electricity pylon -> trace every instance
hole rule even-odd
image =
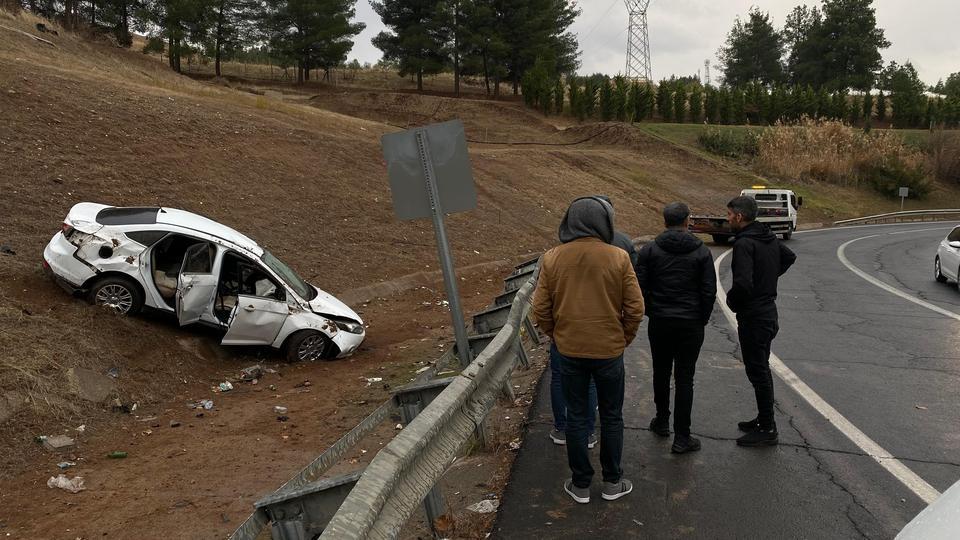
[[[652,82],[652,75],[647,17],[647,9],[651,0],[625,0],[629,15],[628,38],[626,64],[626,76],[631,79]]]

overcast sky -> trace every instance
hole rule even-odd
[[[804,0],[652,0],[648,13],[653,76],[655,80],[675,74],[691,75],[702,69],[706,58],[716,65],[716,51],[722,44],[737,15],[745,16],[753,4],[771,13],[777,28],[781,27],[788,12]],[[884,61],[912,61],[924,81],[931,85],[954,72],[960,72],[960,40],[956,27],[960,19],[960,0],[875,0],[878,22],[893,46],[883,51]],[[613,74],[625,72],[627,11],[623,0],[579,0],[582,13],[571,29],[578,35],[582,55],[581,74],[599,72]],[[366,30],[358,36],[350,58],[357,58],[362,62],[376,63],[381,53],[370,42],[371,38],[385,28],[366,0],[357,0],[357,19],[367,24]],[[815,1],[806,1],[808,5],[819,4]]]

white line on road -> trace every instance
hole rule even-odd
[[[888,284],[870,275],[852,264],[846,256],[845,251],[848,246],[856,242],[867,239],[882,236],[878,234],[857,238],[849,241],[843,244],[838,248],[836,253],[838,258],[842,264],[855,274],[868,282],[882,289],[906,300],[943,315],[956,320],[960,320],[960,315],[954,312],[940,307],[910,294]],[[904,234],[928,231],[937,229],[922,229],[887,234]]]
[[[873,459],[922,500],[929,505],[940,496],[939,492],[858,428],[822,398],[796,375],[776,354],[771,353],[770,364],[773,372],[852,442]],[[722,310],[731,326],[736,330],[737,322],[734,314],[726,304],[726,296],[720,278],[720,264],[731,251],[726,251],[718,257],[715,263],[718,286],[718,299]]]

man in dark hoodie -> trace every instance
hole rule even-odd
[[[533,312],[541,330],[550,337],[561,362],[562,389],[567,403],[566,444],[572,478],[564,482],[564,491],[578,503],[590,502],[590,485],[594,472],[588,454],[588,415],[594,414],[587,403],[591,379],[596,385],[601,426],[600,455],[603,476],[602,499],[615,500],[631,492],[633,484],[622,476],[624,374],[623,351],[635,337],[643,316],[643,298],[628,255],[622,250],[611,245],[614,231],[613,208],[599,197],[586,197],[574,201],[563,218],[559,231],[561,245],[550,250],[541,257],[539,278],[533,301]]]
[[[615,229],[613,239],[611,244],[626,251],[630,258],[632,266],[636,267],[638,258],[638,254],[633,241],[630,236],[623,232]],[[598,197],[608,203],[612,208],[613,204],[609,196],[602,195],[598,195]]]
[[[664,223],[667,230],[640,250],[636,270],[650,320],[648,330],[653,366],[654,396],[657,412],[650,424],[650,430],[661,437],[669,436],[670,396],[671,370],[675,380],[675,394],[674,439],[671,452],[682,453],[700,450],[700,441],[690,435],[691,414],[696,363],[704,340],[704,327],[710,319],[716,296],[716,278],[712,254],[703,242],[688,232],[690,211],[686,204],[674,202],[663,209]]]
[[[738,445],[750,447],[778,445],[778,433],[774,418],[774,392],[769,360],[772,342],[779,330],[776,302],[778,280],[796,260],[796,255],[780,242],[767,225],[755,221],[758,211],[757,203],[752,197],[740,196],[730,201],[727,206],[728,221],[737,233],[733,249],[732,264],[733,286],[727,294],[727,305],[737,315],[739,340],[746,373],[755,391],[758,413],[755,419],[738,423],[739,430],[747,432],[736,441]]]

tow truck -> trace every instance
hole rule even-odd
[[[799,209],[803,203],[803,198],[796,195],[792,190],[784,189],[772,189],[765,186],[753,186],[741,191],[741,196],[748,196],[754,198],[758,205],[758,214],[757,221],[767,224],[775,234],[781,235],[784,240],[789,240],[796,229]],[[715,243],[720,244],[727,243],[736,233],[732,229],[728,220],[725,216],[691,216],[690,232],[711,235]]]

